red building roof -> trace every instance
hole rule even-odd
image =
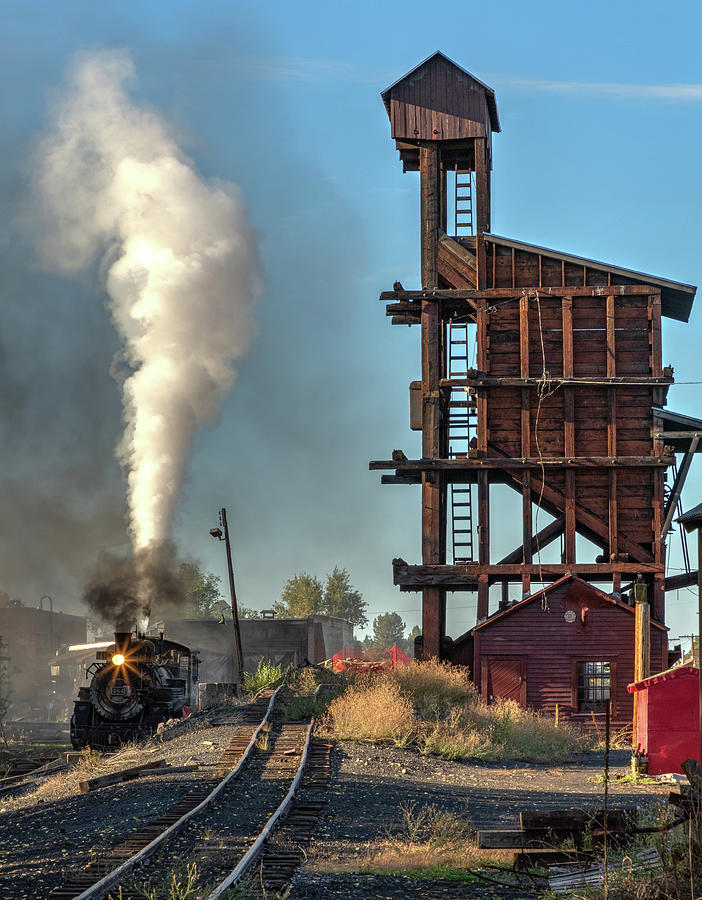
[[[570,580],[573,584],[569,596],[575,592],[576,597],[594,596],[626,611],[633,616],[635,612],[634,607],[597,588],[575,575],[570,574],[564,576],[546,587],[535,592],[527,597],[496,613],[479,623],[470,631],[474,632],[480,630],[513,613],[523,609],[536,600],[541,600],[544,596],[548,597],[549,593],[562,586]],[[651,625],[668,632],[668,628],[652,619]]]

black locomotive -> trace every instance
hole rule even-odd
[[[71,722],[70,734],[73,747],[77,749],[87,746],[98,748],[114,747],[124,742],[144,738],[156,731],[158,724],[171,718],[182,718],[184,707],[194,707],[197,702],[198,672],[198,657],[186,646],[160,638],[132,637],[131,632],[116,632],[114,647],[96,651],[96,660],[85,670],[89,685],[80,687]]]

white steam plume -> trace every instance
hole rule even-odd
[[[36,187],[41,212],[39,244],[49,264],[64,272],[81,270],[101,256],[112,317],[123,343],[130,374],[122,384],[125,431],[117,453],[126,474],[131,535],[136,550],[160,543],[169,538],[173,509],[181,491],[189,448],[195,428],[216,418],[222,399],[235,380],[234,360],[246,352],[252,334],[251,306],[259,290],[259,267],[256,240],[248,224],[239,190],[234,184],[207,184],[195,171],[157,114],[134,105],[124,87],[135,75],[128,53],[107,51],[84,56],[74,65],[68,85],[56,105],[52,130],[41,144]]]

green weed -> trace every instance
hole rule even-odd
[[[161,884],[154,886],[150,884],[131,884],[126,895],[120,885],[116,894],[108,893],[108,900],[126,900],[130,896],[134,896],[133,892],[138,891],[136,895],[144,900],[195,900],[198,889],[199,875],[196,863],[190,863],[182,871],[172,874]]]
[[[282,682],[284,675],[282,664],[275,665],[269,660],[260,660],[254,673],[244,673],[242,680],[244,690],[248,693],[253,695],[258,693],[263,690],[275,687]]]
[[[322,704],[318,702],[311,696],[296,696],[291,698],[285,708],[285,715],[287,719],[294,721],[308,719],[319,714],[324,708]]]

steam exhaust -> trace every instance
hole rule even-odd
[[[116,572],[104,572],[101,585],[93,576],[85,598],[97,613],[116,624],[148,619],[156,588],[166,577],[163,567],[174,562],[169,545],[174,507],[181,495],[192,438],[198,428],[214,422],[236,376],[234,361],[246,353],[253,333],[251,308],[260,290],[260,269],[255,236],[249,224],[239,189],[234,184],[206,182],[178,146],[166,123],[153,111],[133,101],[126,88],[136,78],[131,60],[126,52],[105,51],[81,56],[75,63],[54,112],[52,127],[40,146],[35,191],[41,211],[40,252],[51,269],[68,274],[85,271],[98,260],[107,292],[109,312],[124,347],[111,367],[122,393],[124,432],[116,452],[124,473],[128,500],[128,528],[134,557],[128,562],[116,561]]]

